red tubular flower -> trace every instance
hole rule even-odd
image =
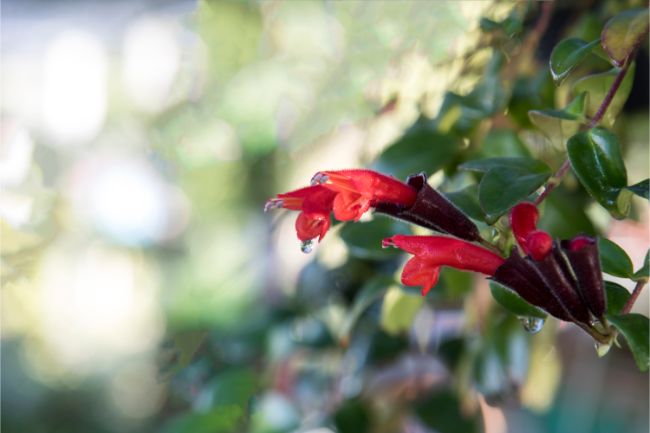
[[[369,208],[383,202],[403,206],[409,206],[415,201],[417,193],[413,188],[396,179],[371,170],[358,169],[318,172],[312,179],[312,184],[319,184],[332,191],[337,193],[333,203],[333,210],[336,219],[343,221],[353,220],[357,222]]]
[[[437,283],[441,266],[449,266],[458,269],[479,272],[491,276],[505,262],[503,258],[488,250],[463,240],[442,236],[417,236],[395,235],[382,241],[382,247],[395,246],[415,256],[407,262],[402,273],[401,280],[405,286],[421,286],[423,297]]]
[[[552,248],[553,242],[549,234],[543,231],[536,229],[539,213],[537,208],[533,203],[524,202],[516,205],[512,210],[510,216],[510,222],[513,233],[518,243],[525,253],[537,260],[543,260],[548,254]]]
[[[417,193],[413,188],[391,177],[370,170],[358,169],[349,170],[329,171],[318,172],[312,179],[312,186],[281,194],[266,202],[265,211],[276,208],[282,208],[301,211],[296,221],[296,229],[298,237],[304,244],[317,237],[322,240],[330,226],[330,214],[333,210],[336,219],[342,221],[357,221],[369,208],[374,207],[381,203],[389,203],[399,206],[409,206],[415,201]]]

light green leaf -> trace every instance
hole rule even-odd
[[[559,85],[569,74],[592,50],[599,42],[599,40],[595,40],[589,43],[577,38],[569,38],[561,41],[555,46],[551,54],[549,64],[553,78]]]
[[[382,305],[381,316],[381,327],[388,333],[393,335],[408,330],[412,323],[417,313],[425,301],[423,296],[410,294],[397,287],[391,287],[386,294]]]
[[[617,66],[622,66],[626,60],[647,37],[648,31],[648,9],[635,9],[625,11],[615,16],[608,21],[604,27],[601,36],[601,42],[604,49],[612,60]]]

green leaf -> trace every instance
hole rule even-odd
[[[490,131],[481,143],[480,156],[484,158],[512,156],[531,157],[530,152],[523,141],[522,141],[514,130],[506,129],[496,129]]]
[[[650,187],[650,179],[646,179],[636,184],[627,187],[628,190],[640,197],[650,200],[650,195],[649,191]]]
[[[386,149],[371,166],[378,171],[390,173],[399,178],[405,178],[409,175],[423,171],[430,175],[436,172],[452,161],[461,146],[460,140],[449,135],[441,133],[436,129],[431,120],[422,117],[404,133],[404,135]]]
[[[624,189],[627,185],[627,175],[618,140],[614,134],[603,128],[594,128],[588,131],[579,133],[570,138],[567,144],[568,155],[572,168],[577,177],[588,192],[593,197],[617,219],[624,218],[629,210],[631,193]]]
[[[381,327],[389,334],[394,335],[409,329],[418,311],[419,311],[425,300],[423,296],[410,294],[396,287],[391,287],[385,295],[382,306],[381,315]]]
[[[633,265],[627,253],[619,246],[613,242],[605,238],[598,238],[598,245],[601,263],[602,271],[610,275],[627,278],[633,275]]]
[[[497,158],[479,159],[466,162],[460,165],[459,168],[464,170],[485,173],[492,169],[521,169],[533,173],[540,173],[550,172],[550,170],[546,164],[540,161],[531,158],[517,157],[495,157]]]
[[[416,413],[424,425],[428,427],[432,430],[441,433],[478,433],[482,431],[481,424],[480,412],[472,413],[463,409],[460,400],[456,394],[449,390],[440,390],[430,395],[416,406]]]
[[[643,280],[648,280],[650,277],[650,251],[649,249],[647,253],[646,253],[642,267],[637,271],[634,274],[632,279],[636,281]]]
[[[621,315],[608,315],[607,318],[610,323],[616,327],[625,338],[631,350],[639,370],[647,372],[650,362],[649,343],[650,337],[649,329],[650,325],[649,319],[641,314],[632,313]]]
[[[506,212],[513,206],[530,195],[540,187],[550,176],[550,170],[542,173],[531,172],[520,168],[494,168],[487,172],[483,177],[479,185],[479,203],[487,215],[487,219],[493,221]]]
[[[382,297],[388,288],[394,283],[393,279],[386,276],[378,275],[364,284],[360,291],[355,297],[352,308],[345,318],[340,334],[343,337],[347,337],[359,318],[371,305]]]
[[[478,199],[478,185],[475,184],[458,191],[444,194],[450,201],[464,213],[475,220],[483,221],[485,218],[485,214],[481,208]]]
[[[493,298],[502,306],[514,314],[518,316],[542,318],[543,319],[547,317],[547,314],[542,310],[530,304],[522,298],[514,291],[494,281],[490,281],[490,288]]]
[[[601,42],[604,49],[612,60],[617,66],[622,66],[626,60],[647,37],[648,29],[648,9],[635,9],[622,12],[609,20],[605,25],[601,34]]]
[[[337,410],[334,416],[334,422],[338,433],[365,433],[370,431],[371,420],[372,418],[370,410],[363,401],[357,399],[345,401]]]
[[[339,234],[348,247],[350,254],[359,258],[380,260],[393,258],[399,255],[400,251],[392,248],[385,249],[381,247],[381,241],[385,238],[398,233],[407,234],[411,233],[409,227],[406,223],[385,217],[379,216],[369,222],[351,224],[347,224],[343,226]]]
[[[559,147],[563,147],[568,138],[572,136],[578,132],[581,122],[583,121],[587,103],[588,93],[584,92],[575,97],[563,110],[531,110],[528,114],[531,122],[547,136],[551,142],[555,144]]]
[[[187,413],[174,417],[164,425],[160,431],[162,433],[227,433],[238,430],[237,427],[243,417],[244,413],[241,407],[234,405],[223,406],[206,413]]]
[[[595,40],[589,43],[577,38],[569,38],[563,40],[556,45],[552,51],[549,63],[550,68],[553,78],[559,85],[569,74],[591,51],[594,47],[598,44],[599,40]]]
[[[614,315],[619,314],[626,303],[630,297],[630,292],[622,286],[616,283],[608,281],[605,281],[605,288],[607,304],[607,314]]]
[[[572,90],[573,94],[580,94],[587,91],[589,95],[586,113],[588,117],[593,117],[597,112],[599,108],[613,84],[620,69],[614,68],[605,72],[584,77],[574,83]],[[620,86],[616,92],[603,117],[602,122],[605,126],[611,127],[626,101],[631,90],[634,76],[635,66],[633,62],[630,66]]]

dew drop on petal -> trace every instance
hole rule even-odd
[[[326,183],[329,179],[329,177],[325,174],[321,172],[317,172],[312,178],[310,183],[312,187],[313,186]]]
[[[305,241],[301,241],[300,246],[301,251],[306,254],[311,253],[313,249],[313,241],[311,240],[307,240]]]
[[[533,334],[538,333],[543,328],[545,321],[543,318],[526,316],[522,316],[518,318],[526,331]]]

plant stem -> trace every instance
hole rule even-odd
[[[632,52],[627,58],[624,63],[594,116],[589,122],[588,127],[591,128],[597,126],[604,116],[614,97],[621,85],[630,65],[635,52]],[[538,205],[547,197],[549,193],[559,185],[566,174],[570,167],[570,162],[568,158],[566,158],[562,165],[546,184],[543,191],[535,200],[535,204]]]
[[[621,311],[621,314],[626,314],[630,312],[633,306],[647,282],[648,281],[644,279],[637,282],[637,283],[630,297]]]

